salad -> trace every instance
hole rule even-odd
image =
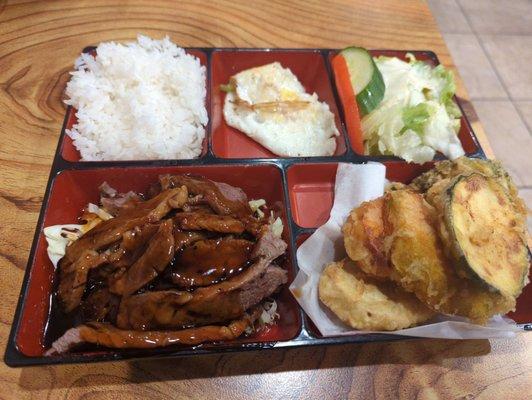
[[[355,150],[363,149],[365,154],[376,155],[393,155],[398,156],[410,162],[421,163],[432,160],[438,151],[453,160],[465,154],[457,134],[460,128],[461,112],[453,100],[456,89],[452,72],[440,65],[434,68],[422,61],[417,60],[411,53],[407,55],[408,60],[404,61],[395,57],[382,57],[373,58],[365,49],[352,47],[344,50],[333,60],[333,67],[339,92],[344,100],[344,108],[351,108],[350,112],[345,111],[348,118],[359,118],[360,129],[363,143],[355,144]],[[357,108],[354,114],[352,108]]]

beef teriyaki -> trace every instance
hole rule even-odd
[[[160,176],[158,183],[150,187],[146,197],[132,192],[121,194],[105,183],[99,188],[102,194],[100,204],[110,219],[102,221],[66,248],[65,256],[59,262],[57,276],[59,280],[55,308],[60,308],[76,324],[53,343],[50,353],[69,351],[81,342],[117,348],[134,348],[157,347],[176,343],[196,344],[208,341],[229,340],[237,337],[251,327],[262,311],[261,303],[287,282],[287,272],[275,264],[275,260],[286,252],[286,243],[272,231],[271,219],[253,212],[243,191],[224,183],[214,182],[198,176],[180,175]]]

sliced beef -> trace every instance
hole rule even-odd
[[[116,319],[116,315],[118,311],[118,307],[120,303],[120,298],[117,296],[112,294],[107,288],[103,287],[92,291],[82,304],[82,315],[84,320],[89,321],[96,321],[100,322],[107,321],[113,321]]]
[[[270,296],[278,290],[283,285],[288,281],[287,271],[275,265],[270,265],[261,276],[243,286],[239,291],[238,300],[244,310],[246,310]]]
[[[121,210],[117,217],[104,221],[67,247],[65,255],[62,260],[66,264],[72,263],[80,257],[81,253],[87,250],[98,251],[120,240],[123,234],[137,226],[141,226],[148,223],[155,223],[162,219],[172,208],[169,203],[169,199],[177,199],[184,204],[187,198],[187,193],[186,188],[178,188],[164,191],[154,198],[140,203],[134,208]]]
[[[187,202],[188,205],[192,206],[196,206],[201,205],[207,208],[212,212],[214,211],[203,201],[204,197],[202,194],[200,194],[193,196],[189,196],[189,198]]]
[[[125,322],[135,321],[135,325],[122,325],[121,328],[141,329],[142,326],[183,327],[194,325],[202,325],[225,321],[239,316],[248,308],[270,295],[282,284],[286,281],[286,273],[282,269],[269,265],[273,260],[285,252],[287,245],[283,240],[267,233],[261,239],[267,241],[268,245],[261,245],[256,252],[258,258],[256,262],[239,274],[223,282],[205,287],[200,287],[192,292],[193,298],[184,305],[175,309],[171,321],[161,321],[156,313],[139,313],[134,318],[130,316],[138,311],[138,307],[132,308],[124,306],[120,308],[118,319]],[[260,293],[259,297],[252,297],[245,294],[249,289],[253,293]],[[263,287],[263,293],[256,292]],[[152,310],[151,306],[146,308]]]
[[[205,230],[213,232],[226,233],[232,233],[239,234],[243,233],[245,228],[244,223],[237,219],[229,216],[201,213],[191,213],[183,212],[175,215],[174,220],[177,226],[185,230]]]
[[[245,225],[245,230],[256,236],[259,232],[260,227],[263,223],[255,218],[248,202],[246,194],[239,188],[234,187],[225,183],[215,182],[202,177],[187,175],[171,176],[173,175],[164,175],[159,177],[160,182],[158,186],[159,190],[163,190],[181,185],[187,186],[188,190],[194,197],[190,198],[185,211],[193,211],[189,205],[198,205],[205,204],[218,215],[223,215],[232,216],[240,220]],[[157,192],[152,190],[153,194]]]
[[[188,197],[188,192],[186,186],[182,186],[177,188],[163,191],[159,195],[152,199],[139,203],[136,207],[124,209],[120,211],[118,218],[127,218],[131,219],[144,218],[148,224],[161,220],[171,209],[181,208],[187,201]]]
[[[115,197],[118,193],[115,189],[110,186],[105,180],[99,187],[100,195],[102,197],[111,198]]]
[[[248,203],[247,196],[244,191],[240,188],[232,186],[226,183],[220,182],[213,182],[218,189],[222,196],[223,196],[228,200],[232,202],[244,203]]]
[[[190,231],[185,232],[175,228],[174,233],[175,248],[176,254],[180,250],[187,246],[191,245],[196,242],[207,238],[206,234],[202,232],[198,232]]]
[[[66,312],[76,311],[76,321],[89,321],[85,324],[69,330],[54,345],[50,352],[63,352],[80,343],[89,343],[118,348],[144,348],[164,346],[174,343],[192,344],[236,338],[253,323],[262,310],[260,303],[279,289],[287,280],[286,271],[271,263],[285,252],[287,244],[273,234],[266,218],[260,219],[254,215],[242,190],[229,185],[190,175],[174,176],[161,176],[158,185],[151,187],[147,201],[133,192],[120,194],[106,183],[100,187],[102,206],[115,217],[100,223],[68,247],[58,266],[59,286],[57,296]],[[229,326],[211,326],[228,322]]]
[[[218,215],[233,215],[238,216],[251,215],[252,213],[245,194],[241,189],[233,187],[227,184],[215,182],[202,177],[187,175],[164,175],[159,177],[160,185],[163,190],[180,186],[185,185],[190,193],[195,196],[200,195],[203,202],[207,203]]]
[[[99,186],[100,196],[100,202],[105,210],[112,215],[116,216],[122,208],[134,207],[138,203],[142,201],[142,199],[137,193],[130,191],[126,193],[119,193],[106,182],[104,182]]]
[[[140,203],[133,209],[122,209],[117,217],[102,222],[66,248],[65,256],[60,261],[58,265],[59,285],[58,296],[63,305],[66,312],[70,312],[79,305],[85,286],[89,269],[99,266],[107,259],[108,254],[104,253],[100,256],[97,252],[120,240],[125,233],[137,226],[156,222],[163,218],[172,208],[169,204],[169,199],[178,199],[184,204],[188,196],[186,188],[178,188],[165,191],[149,201]]]
[[[131,191],[112,198],[106,197],[101,197],[100,202],[105,211],[114,216],[118,215],[121,210],[135,207],[138,203],[142,201],[139,195]]]
[[[192,293],[191,298],[182,305],[178,305],[171,296],[162,297],[156,292],[149,292],[128,298],[121,303],[117,319],[117,327],[124,329],[144,330],[159,329],[183,328],[224,322],[239,317],[247,310],[275,292],[279,287],[287,281],[286,271],[279,267],[271,265],[265,260],[261,260],[254,267],[250,267],[248,274],[243,273],[235,277],[235,281],[228,285],[220,284],[198,289]]]
[[[153,236],[158,230],[160,223],[154,224],[147,224],[133,228],[133,229],[124,233],[120,246],[123,249],[128,252],[132,252],[145,245]]]
[[[266,225],[261,228],[258,239],[252,253],[253,258],[261,257],[265,257],[273,260],[283,254],[286,249],[286,243],[282,239],[278,237],[274,234],[270,225]]]
[[[106,256],[105,262],[100,266],[96,268],[91,269],[88,275],[86,291],[88,290],[92,290],[96,283],[101,283],[97,285],[98,287],[102,285],[115,273],[116,269],[115,265],[109,263],[109,256]]]
[[[251,253],[254,243],[247,240],[227,237],[223,238],[204,240],[200,240],[184,248],[175,258],[173,263],[171,276],[172,282],[182,288],[201,286],[207,286],[228,278],[240,272],[249,264]]]
[[[59,264],[60,274],[59,279],[58,295],[65,312],[71,312],[79,305],[83,295],[88,276],[90,270],[103,264],[106,260],[105,256],[101,255],[97,252],[92,250],[85,250],[75,262],[68,264],[64,263],[64,258],[60,260]]]
[[[122,235],[122,240],[115,250],[111,251],[107,259],[108,263],[113,265],[118,275],[125,270],[136,261],[145,250],[148,242],[154,235],[158,231],[160,224],[148,224],[135,227]]]
[[[188,292],[172,290],[165,290],[163,291],[149,291],[122,299],[117,318],[117,326],[121,328],[126,327],[133,327],[138,330],[149,330],[153,327],[145,323],[150,321],[155,313],[161,321],[171,321],[173,316],[174,310],[192,299],[192,294]]]
[[[213,211],[208,205],[204,204],[192,204],[189,202],[183,206],[183,211],[186,212],[195,212],[202,213],[213,214]]]
[[[174,248],[173,225],[171,218],[161,223],[157,231],[151,239],[145,251],[120,279],[112,283],[110,287],[111,292],[118,294],[128,296],[144,286],[160,274],[167,266],[174,256]]]
[[[249,328],[253,328],[253,324],[259,317],[262,311],[261,307],[257,307],[238,319],[231,322],[226,326],[207,326],[174,331],[143,331],[143,332],[119,329],[109,324],[95,323],[90,323],[69,329],[64,335],[54,342],[45,355],[50,355],[67,352],[84,343],[90,343],[111,348],[157,348],[175,344],[190,345],[195,345],[207,342],[216,342],[236,339],[240,336]]]

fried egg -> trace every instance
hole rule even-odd
[[[224,117],[227,124],[243,132],[248,136],[279,156],[299,157],[308,156],[327,156],[335,154],[336,142],[335,136],[339,135],[335,122],[333,114],[326,103],[318,100],[317,94],[308,94],[297,78],[290,69],[284,67],[278,62],[273,63],[243,71],[233,76],[230,81],[230,90],[226,96],[224,106]]]

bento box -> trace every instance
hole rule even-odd
[[[207,108],[209,120],[201,154],[197,159],[183,160],[112,161],[92,162],[82,161],[69,136],[64,132],[76,122],[75,109],[68,107],[60,136],[34,238],[5,356],[7,365],[15,366],[91,362],[153,357],[171,357],[188,355],[361,342],[399,340],[399,336],[380,334],[361,334],[352,336],[322,337],[285,285],[277,299],[281,317],[276,324],[258,333],[228,342],[138,350],[111,350],[91,347],[74,353],[46,356],[43,352],[57,334],[56,323],[49,323],[53,315],[52,292],[54,288],[54,268],[47,256],[43,227],[75,220],[83,206],[98,199],[97,188],[104,180],[119,190],[145,192],[149,184],[162,174],[192,173],[240,187],[252,198],[261,198],[277,207],[285,227],[283,238],[288,244],[287,254],[281,262],[288,275],[289,284],[297,273],[296,250],[306,238],[328,219],[333,200],[336,169],[340,162],[354,163],[381,162],[387,165],[387,179],[406,183],[431,167],[432,163],[422,165],[410,164],[394,157],[384,156],[366,156],[352,146],[355,134],[346,123],[342,104],[332,76],[331,59],[338,51],[333,49],[237,49],[187,48],[187,52],[196,56],[207,69]],[[237,71],[278,60],[295,73],[308,92],[316,92],[321,100],[326,102],[333,114],[340,134],[337,138],[336,152],[331,157],[278,157],[240,132],[226,124],[222,115],[223,95],[219,86]],[[463,111],[459,138],[467,156],[485,158],[484,154]],[[532,288],[529,284],[518,301],[517,311],[510,316],[519,324],[526,325],[532,322]],[[436,55],[429,51],[409,51],[419,59],[434,65],[440,64]],[[371,54],[405,58],[407,51],[375,50]],[[86,48],[85,53],[95,49]],[[436,160],[444,158],[437,155]]]

